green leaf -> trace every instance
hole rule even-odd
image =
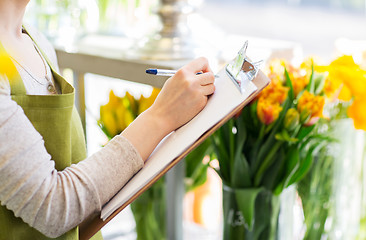
[[[196,168],[197,168],[201,165],[205,165],[202,162],[203,158],[207,155],[208,155],[210,150],[211,150],[211,140],[212,139],[208,138],[201,144],[195,149],[185,157],[186,164],[186,177],[193,178],[191,177],[195,174]]]
[[[307,174],[311,167],[313,162],[313,158],[314,154],[315,154],[326,146],[329,142],[330,141],[324,140],[318,141],[316,140],[308,144],[310,145],[308,149],[305,153],[306,154],[304,158],[300,159],[300,163],[296,171],[291,177],[291,178],[286,185],[286,187],[289,186],[294,183],[299,181]],[[302,147],[302,149],[305,149],[305,147]],[[305,150],[301,150],[304,151],[305,151]]]
[[[234,158],[235,144],[235,134],[233,132],[234,124],[234,120],[232,119],[231,118],[228,122],[228,130],[229,140],[230,154],[231,158]]]
[[[203,165],[199,165],[195,170],[194,173],[189,179],[189,181],[187,181],[186,182],[186,192],[192,191],[193,190],[205,183],[207,179],[207,170],[209,166],[208,164],[201,164]],[[187,182],[189,183],[188,185]]]
[[[244,144],[247,139],[247,132],[246,127],[244,121],[240,118],[235,121],[237,130],[236,138],[236,142],[235,157],[237,154],[241,154],[242,150],[244,146]]]
[[[219,128],[211,137],[211,141],[213,148],[215,154],[219,162],[220,168],[221,169],[217,169],[217,172],[219,172],[221,177],[223,181],[230,182],[230,166],[229,161],[230,163],[228,149],[224,147],[222,136],[222,128]]]
[[[209,154],[210,151],[212,151],[211,139],[209,138],[208,138],[194,150],[189,154],[185,157],[186,165],[185,163],[186,168],[185,170],[186,174],[185,179],[186,179],[185,183],[186,190],[187,192],[192,190],[201,185],[206,181],[207,177],[207,170],[208,164],[204,164],[202,161],[205,156]]]
[[[311,73],[308,85],[307,84],[306,90],[311,93],[314,93],[314,67],[313,62],[311,68]]]
[[[315,124],[313,125],[308,127],[304,126],[301,127],[299,132],[297,138],[300,140],[304,139],[315,127],[316,126]]]
[[[320,95],[323,91],[325,83],[326,77],[326,75],[325,74],[321,74],[314,72],[314,94],[316,95]]]
[[[313,161],[312,151],[314,150],[310,150],[306,156],[304,161],[302,161],[296,172],[292,175],[291,179],[287,182],[285,186],[287,187],[301,180],[307,173],[310,169]]]
[[[278,141],[272,146],[272,147],[264,159],[258,170],[258,171],[255,175],[254,182],[254,186],[259,186],[265,172],[274,161],[276,160],[275,155],[278,150],[282,144],[282,142]]]
[[[286,85],[290,87],[290,89],[288,93],[288,97],[291,102],[293,102],[294,98],[294,91],[292,83],[288,72],[286,68],[285,69],[285,73]]]
[[[294,143],[298,141],[298,139],[296,138],[290,137],[290,136],[286,130],[285,129],[281,132],[276,134],[275,137],[276,140],[283,141],[291,143]]]
[[[270,171],[267,171],[264,177],[263,176],[262,184],[265,188],[270,190],[272,192],[274,191],[281,180],[283,175],[286,161],[286,154],[283,148],[280,148],[280,150],[276,156],[277,160],[270,166]]]
[[[231,182],[233,187],[238,188],[246,188],[252,186],[252,182],[250,176],[250,168],[248,163],[245,157],[242,153],[235,155],[233,174],[232,175],[232,180]]]
[[[296,173],[297,169],[298,170],[300,162],[300,153],[298,148],[296,147],[292,147],[289,152],[286,160],[285,171],[285,175],[283,187],[286,187],[290,185],[288,184]]]
[[[254,188],[250,189],[234,189],[238,206],[238,207],[242,213],[245,221],[250,232],[253,228],[253,226],[255,219],[254,213],[255,209],[255,202],[257,197],[260,192],[264,190],[263,188]]]

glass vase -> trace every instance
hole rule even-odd
[[[301,239],[308,240],[319,240],[328,236],[329,232],[329,224],[332,218],[332,213],[334,210],[334,198],[333,194],[334,190],[334,178],[335,158],[329,154],[329,150],[323,148],[314,158],[313,164],[308,174],[298,183],[297,188],[301,201],[304,218],[304,235]]]
[[[278,223],[280,204],[279,197],[274,195],[269,191],[262,188],[258,189],[236,189],[223,185],[223,240],[273,240],[278,239]],[[248,223],[248,217],[253,220]]]
[[[364,153],[364,148],[365,144],[364,140],[364,131],[355,129],[351,119],[346,119],[342,120],[339,120],[334,127],[334,136],[339,142],[334,144],[332,151],[332,155],[335,159],[334,174],[334,192],[333,194],[335,203],[333,217],[331,224],[331,230],[329,236],[330,239],[356,239],[360,229],[360,221],[362,218],[362,202]]]
[[[364,152],[365,136],[363,131],[356,130],[351,119],[341,119],[333,122],[329,127],[328,132],[334,141],[326,147],[321,149],[315,157],[311,169],[305,178],[300,181],[297,187],[299,195],[301,199],[303,211],[303,231],[298,234],[299,238],[307,240],[337,239],[362,239],[363,220],[363,216],[366,216],[362,203],[362,197],[364,194]]]

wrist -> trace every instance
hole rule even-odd
[[[148,109],[138,116],[121,134],[123,136],[134,146],[139,153],[141,157],[144,161],[148,158],[151,153],[161,140],[174,129],[171,129],[165,120],[167,120],[164,117],[153,109]]]
[[[174,130],[173,125],[168,119],[166,115],[162,111],[158,111],[160,110],[154,108],[154,106],[152,106],[140,115],[142,115],[141,117],[147,118],[146,119],[146,121],[149,125],[151,129],[155,129],[156,130],[155,134],[163,136],[161,137],[163,138],[164,137],[172,131]]]

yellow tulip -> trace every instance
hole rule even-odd
[[[17,70],[14,64],[8,54],[4,51],[0,50],[0,75],[6,75],[8,79],[12,79],[15,75],[17,71]]]
[[[366,113],[365,109],[366,103],[366,96],[359,96],[355,98],[351,106],[349,107],[347,112],[349,117],[353,119],[355,128],[358,129],[366,130]]]
[[[128,125],[125,120],[125,115],[129,113],[129,112],[122,103],[120,105],[113,109],[113,111],[115,115],[116,123],[118,131],[118,133],[122,132]]]
[[[342,80],[333,76],[334,73],[331,72],[328,76],[325,81],[324,90],[325,95],[330,99],[333,100],[338,99],[343,101],[347,101],[351,100],[352,96],[352,95],[349,88],[343,84]]]
[[[296,109],[292,108],[289,108],[285,115],[284,124],[285,129],[289,130],[290,131],[294,130],[299,123],[300,117],[299,113]]]
[[[353,96],[364,95],[366,94],[366,71],[364,71],[360,69],[355,69],[339,68],[337,71],[338,77],[342,79],[344,83],[349,89]]]
[[[114,94],[113,90],[110,91],[109,96],[109,102],[106,104],[100,107],[100,120],[98,121],[104,128],[107,132],[109,137],[113,137],[123,131],[130,124],[131,124],[140,112],[142,110],[146,110],[154,101],[158,94],[160,90],[154,88],[150,97],[146,98],[142,96],[138,102],[128,91],[123,98],[119,97]]]
[[[320,66],[315,69],[318,71],[328,71],[329,75],[326,81],[325,88],[325,92],[327,96],[332,98],[335,97],[343,101],[350,101],[354,95],[366,95],[366,71],[361,69],[359,65],[356,64],[351,56],[341,56],[335,60],[328,66]]]
[[[354,61],[352,56],[348,55],[344,55],[340,57],[331,62],[330,67],[333,68],[342,67],[346,67],[350,69],[354,68],[358,68],[358,66]]]
[[[131,111],[128,106],[129,102],[128,99],[128,95],[126,94],[125,98],[118,97],[114,93],[111,89],[109,96],[109,102],[105,105],[101,106],[100,111],[100,121],[105,127],[111,138],[121,132],[134,120],[135,116]],[[123,103],[125,99],[128,103]]]
[[[300,69],[304,70],[308,73],[311,73],[312,69],[313,66],[315,71],[316,69],[321,65],[319,64],[323,61],[317,56],[310,56],[305,59],[300,66]]]
[[[131,111],[126,111],[124,117],[124,123],[127,128],[133,121],[134,121],[135,117],[132,113]]]
[[[155,100],[160,92],[162,90],[158,88],[153,88],[153,90],[150,96],[151,98]]]
[[[122,99],[127,100],[127,101],[128,102],[124,101],[125,106],[130,109],[135,116],[139,115],[138,114],[138,103],[134,96],[132,95],[127,91],[124,98]]]
[[[123,98],[117,97],[114,93],[112,89],[109,94],[109,102],[106,104],[108,105],[112,108],[116,108],[120,106],[122,99]]]
[[[154,102],[160,91],[161,90],[157,88],[153,88],[151,95],[147,98],[145,98],[142,94],[139,101],[139,107],[138,114],[140,114],[151,106]]]
[[[145,111],[145,110],[149,108],[149,104],[147,102],[147,98],[145,98],[142,94],[139,100],[139,103],[138,114],[140,114]]]
[[[104,105],[100,107],[100,118],[99,122],[104,126],[108,134],[111,138],[117,134],[118,134],[118,129],[116,119],[112,110],[109,106],[105,105]]]

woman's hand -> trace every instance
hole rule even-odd
[[[149,111],[153,112],[164,124],[164,126],[168,128],[168,132],[175,130],[189,121],[203,109],[207,102],[207,97],[213,93],[215,89],[214,82],[214,75],[209,67],[207,59],[203,58],[199,58],[194,60],[177,71],[175,75],[168,79],[159,95]]]
[[[215,90],[214,81],[214,75],[209,67],[207,59],[203,58],[199,58],[192,61],[177,71],[175,75],[168,79],[159,95],[152,106],[144,112],[132,123],[123,131],[122,135],[129,140],[140,154],[143,160],[146,160],[156,146],[167,134],[185,124],[201,111],[206,105],[208,96],[212,94]]]

